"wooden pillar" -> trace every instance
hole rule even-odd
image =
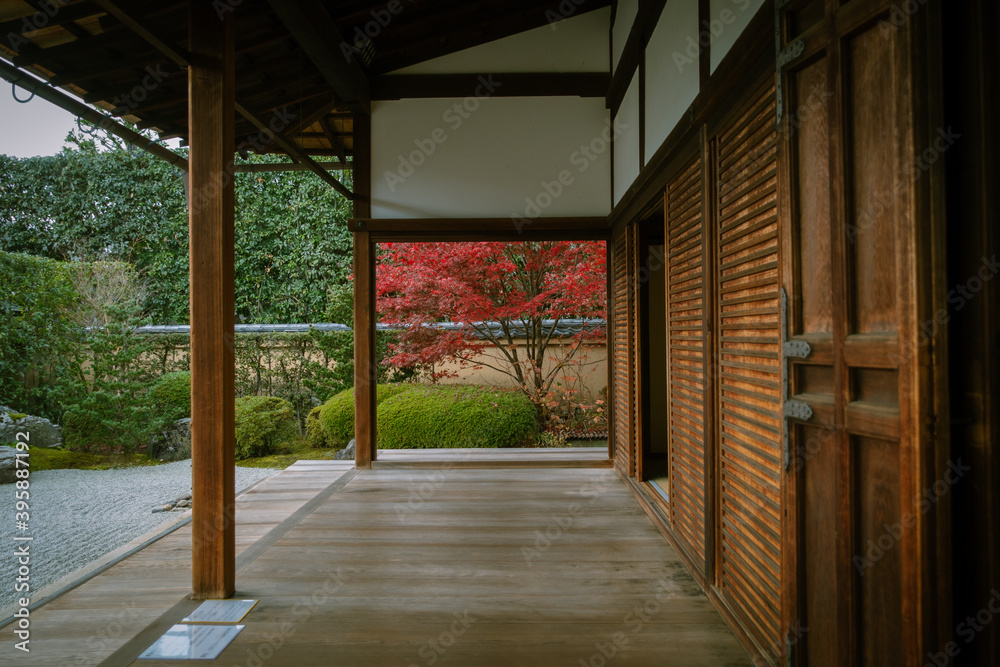
[[[356,231],[354,235],[354,324],[355,392],[355,459],[357,468],[369,468],[377,456],[376,441],[376,402],[377,372],[375,346],[376,321],[375,302],[375,246],[368,231]],[[369,116],[359,114],[354,117],[354,213],[356,218],[366,218],[371,216],[370,194],[371,188],[371,125]]]
[[[211,2],[191,2],[190,9],[189,125],[191,342],[192,402],[192,540],[193,598],[198,599],[228,598],[235,592],[234,407],[234,207],[233,171],[234,131],[234,11],[219,17]]]

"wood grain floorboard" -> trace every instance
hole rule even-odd
[[[567,665],[731,667],[750,665],[749,656],[613,470],[594,468],[464,468],[450,465],[441,451],[423,460],[444,462],[438,469],[365,469],[319,503],[311,501],[350,467],[323,462],[297,464],[239,498],[237,540],[252,558],[237,575],[237,595],[261,600],[243,621],[247,626],[215,664],[306,667],[340,665],[360,667]],[[18,658],[17,664],[96,665],[145,630],[170,621],[168,610],[190,593],[190,527],[185,526],[33,613],[33,653]],[[131,663],[141,667],[177,667],[178,661],[140,661]],[[14,647],[5,639],[0,645],[4,663]]]

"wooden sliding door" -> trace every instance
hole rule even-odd
[[[703,213],[703,163],[700,154],[695,154],[667,184],[665,194],[666,332],[667,358],[667,416],[670,496],[669,513],[675,536],[696,568],[696,575],[704,582],[708,575],[708,517],[707,480],[708,444],[707,429],[710,406],[708,377],[710,353],[708,341],[708,319],[706,255],[710,244],[706,243],[706,217]]]
[[[790,399],[785,413],[795,416],[790,432],[786,535],[789,555],[785,578],[787,625],[809,629],[791,640],[795,664],[815,666],[921,665],[951,639],[939,629],[947,627],[946,572],[934,572],[936,564],[946,565],[947,483],[959,478],[946,467],[947,439],[935,426],[945,417],[935,395],[942,362],[931,353],[941,340],[920,341],[917,325],[936,311],[941,224],[935,213],[936,162],[948,145],[944,135],[933,137],[929,124],[934,106],[915,102],[922,85],[917,58],[931,43],[915,40],[936,11],[936,2],[920,3],[920,12],[899,21],[889,3],[871,2],[799,3],[782,13],[782,29],[794,58],[782,77],[786,101],[780,144],[788,180],[782,208],[785,221],[783,283],[788,295],[788,343],[785,350]],[[923,506],[927,488],[935,495],[935,503]]]
[[[777,148],[774,83],[770,78],[712,132],[711,148],[714,155],[713,210],[715,221],[713,274],[717,293],[713,310],[718,334],[715,350],[717,458],[716,588],[751,638],[763,649],[771,652],[782,644],[781,615],[781,474],[781,412],[780,319]]]

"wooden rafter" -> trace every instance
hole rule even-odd
[[[605,72],[586,72],[582,73],[521,73],[463,74],[389,75],[376,78],[372,83],[372,100],[394,100],[406,98],[461,98],[473,95],[486,95],[497,97],[561,96],[604,97],[610,84],[610,75]]]
[[[347,59],[340,51],[340,45],[348,43],[322,5],[314,0],[268,0],[270,6],[303,51],[322,74],[342,101],[349,104],[357,103],[366,114],[370,113],[370,100],[368,79],[357,58]]]
[[[235,109],[244,118],[249,121],[270,140],[279,146],[294,160],[302,163],[337,191],[350,199],[354,195],[334,177],[302,151],[295,143],[276,133],[256,114],[238,102],[235,102]],[[124,10],[111,0],[92,0],[97,4],[178,66],[185,69],[189,68],[188,58]]]
[[[326,137],[330,143],[332,148],[343,163],[347,162],[346,150],[335,129],[332,125],[328,117],[322,117],[319,122],[323,130]]]
[[[293,159],[305,164],[318,176],[336,190],[349,199],[354,199],[354,194],[310,157],[303,152],[295,143],[278,134],[274,133],[264,121],[240,104],[236,104],[236,111],[254,125],[270,140],[280,147]]]

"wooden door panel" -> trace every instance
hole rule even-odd
[[[846,214],[847,218],[848,278],[850,287],[851,333],[871,334],[897,331],[899,322],[896,271],[896,222],[899,212],[897,198],[900,194],[896,152],[897,131],[894,89],[896,85],[893,58],[893,43],[876,26],[850,39],[844,51],[848,81],[844,83],[847,93],[848,140],[847,171],[852,191],[848,197]]]
[[[702,193],[703,185],[701,158],[697,155],[667,184],[665,199],[666,305],[668,364],[667,372],[670,502],[670,515],[675,534],[688,550],[690,558],[701,567],[698,576],[703,578],[706,561],[706,532],[707,510],[705,482],[706,466],[706,382],[707,344],[705,288],[705,224]]]
[[[718,510],[716,587],[760,646],[781,645],[781,520],[780,497],[781,461],[781,423],[780,308],[778,271],[777,142],[775,127],[775,91],[773,83],[756,92],[742,110],[727,120],[716,133],[714,270],[717,293],[717,329]]]
[[[613,304],[613,375],[614,379],[613,416],[614,457],[616,465],[628,475],[634,419],[631,376],[635,373],[631,364],[632,354],[633,303],[630,293],[630,229],[626,225],[612,238]]]
[[[852,664],[878,666],[899,664],[902,653],[902,551],[898,542],[902,534],[900,499],[900,463],[898,442],[864,437],[851,436],[851,457],[853,464],[853,507],[854,541],[857,560],[853,559],[857,595],[854,623],[858,659]]]

